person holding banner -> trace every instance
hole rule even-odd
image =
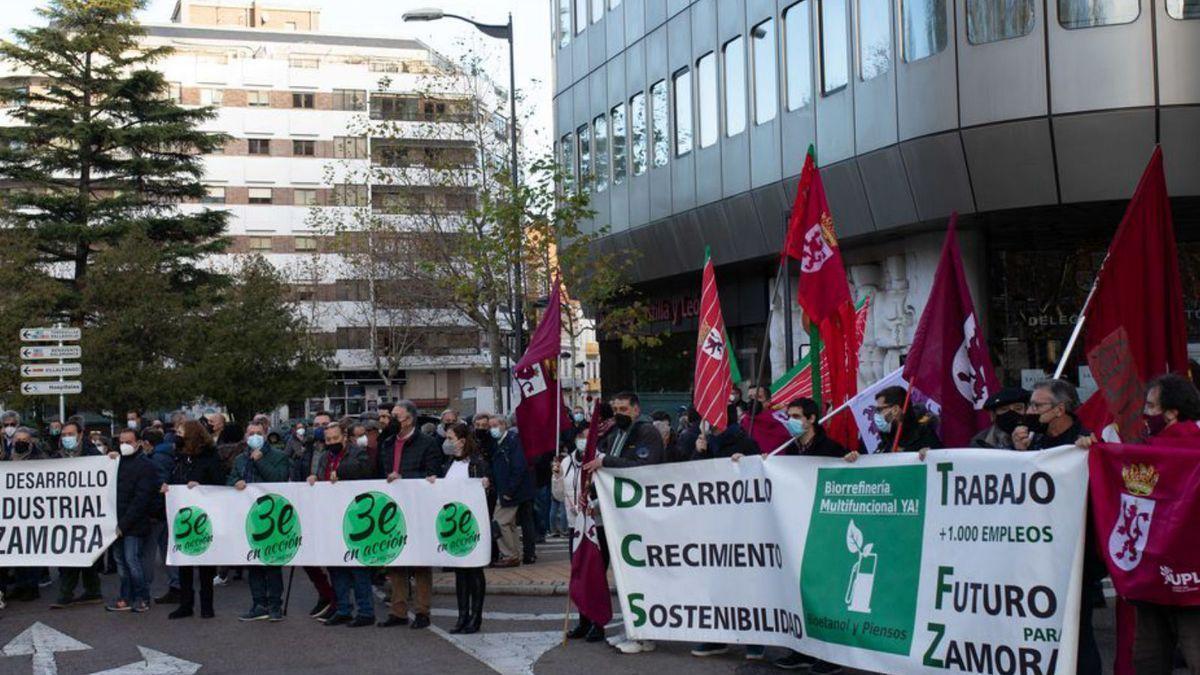
[[[820,422],[820,409],[816,402],[809,398],[798,398],[789,402],[786,410],[788,418],[786,426],[794,441],[784,449],[783,454],[819,457],[841,457],[850,462],[857,460],[859,454],[855,451],[847,452],[845,448],[826,434],[824,426]]]
[[[143,561],[143,549],[152,545],[150,520],[156,492],[157,473],[153,465],[143,453],[138,451],[138,433],[128,428],[121,431],[119,437],[120,456],[117,477],[117,541],[113,544],[114,556],[120,578],[120,594],[118,599],[105,609],[114,612],[130,611],[137,613],[149,611],[151,598]]]
[[[1065,445],[1074,445],[1079,438],[1089,435],[1075,414],[1080,404],[1076,389],[1071,383],[1060,379],[1048,379],[1035,385],[1022,424],[1013,430],[1013,444],[1016,450],[1042,450]]]
[[[489,467],[480,454],[475,438],[466,424],[458,421],[456,417],[444,431],[443,452],[447,457],[438,476],[444,479],[451,480],[481,479],[485,491],[490,490]],[[474,634],[481,628],[483,606],[486,590],[484,567],[473,568],[455,568],[455,584],[458,608],[458,620],[450,634]],[[432,484],[437,478],[429,475],[428,479]],[[451,527],[457,527],[457,523],[451,523]],[[445,524],[439,521],[439,528]]]
[[[876,404],[873,423],[881,438],[879,451],[918,452],[923,461],[926,451],[941,448],[942,444],[933,427],[932,417],[927,414],[918,414],[916,407],[911,405],[907,390],[899,385],[882,389],[876,396]]]
[[[162,485],[161,492],[166,495],[170,485],[186,485],[189,490],[199,485],[225,485],[226,475],[212,439],[203,425],[195,420],[185,420],[175,431],[176,454],[175,463],[169,483]],[[214,617],[213,602],[213,587],[214,569],[208,566],[179,566],[180,606],[168,615],[168,619],[179,619],[193,616],[195,599],[194,588],[195,577],[199,577],[200,614],[203,619]]]
[[[103,562],[102,556],[90,567],[85,568],[71,567],[59,567],[59,597],[49,608],[56,609],[88,604],[96,604],[102,602],[100,572]],[[73,419],[62,426],[59,437],[60,455],[65,458],[84,456],[100,456],[99,452],[92,446],[83,442],[81,424]],[[82,578],[83,595],[76,597],[75,590]]]
[[[992,424],[979,432],[970,440],[971,447],[998,449],[1013,449],[1012,434],[1023,418],[1030,399],[1030,392],[1018,387],[1007,387],[994,394],[985,401],[983,407],[987,411]]]
[[[288,457],[280,450],[266,444],[265,439],[266,430],[259,421],[247,425],[245,447],[234,459],[234,469],[226,482],[239,490],[244,490],[249,483],[286,482],[290,470]],[[269,620],[273,622],[283,621],[282,601],[283,583],[281,567],[266,565],[248,566],[247,573],[253,603],[251,609],[240,617],[241,621]]]

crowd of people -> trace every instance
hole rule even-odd
[[[106,454],[119,459],[117,497],[119,539],[109,552],[121,581],[119,596],[107,605],[109,611],[146,612],[152,605],[149,590],[159,555],[165,563],[167,532],[163,494],[204,484],[242,488],[255,482],[483,478],[494,528],[492,567],[509,567],[536,562],[535,543],[546,536],[570,536],[580,508],[588,509],[596,524],[605,565],[610,562],[598,500],[586,477],[602,467],[624,468],[716,458],[735,460],[762,452],[859,460],[866,447],[844,448],[821,425],[822,409],[814,400],[803,397],[775,407],[767,387],[753,387],[747,401],[735,390],[727,406],[728,425],[717,433],[691,407],[679,409],[676,424],[665,410],[644,415],[638,394],[624,391],[596,407],[596,421],[575,407],[570,427],[562,430],[559,449],[527,464],[519,433],[505,416],[480,414],[468,422],[449,409],[437,423],[418,424],[418,408],[401,400],[389,409],[336,420],[322,412],[282,433],[272,432],[267,416],[257,416],[238,432],[220,412],[194,420],[183,413],[148,422],[133,410],[114,440],[86,429],[79,419],[51,423],[44,434],[22,424],[16,412],[1,415],[0,460],[19,461]],[[431,568],[304,567],[319,599],[308,614],[328,626],[428,627],[432,589]],[[1093,435],[1075,414],[1081,402],[1074,386],[1064,380],[1046,380],[1029,391],[1011,387],[995,393],[985,404],[992,423],[971,440],[974,447],[1027,451],[1119,440],[1111,426]],[[1200,614],[1183,608],[1137,603],[1135,662],[1138,673],[1169,673],[1181,658],[1200,673]],[[941,447],[935,415],[910,401],[902,387],[891,387],[876,395],[873,422],[883,449],[920,455]],[[1200,393],[1189,379],[1169,374],[1148,384],[1145,405],[1145,435],[1170,438],[1200,436]],[[242,571],[201,567],[168,567],[168,590],[152,603],[177,605],[169,619],[193,617],[198,588],[201,618],[213,617],[213,588]],[[1092,625],[1093,610],[1105,605],[1101,582],[1106,573],[1091,531],[1086,545],[1077,673],[1095,675],[1101,673],[1100,653]],[[240,620],[283,620],[281,568],[251,566],[245,571],[251,592],[250,607]],[[452,633],[479,632],[487,586],[482,568],[456,570],[458,618]],[[56,608],[102,602],[99,577],[109,560],[105,556],[89,569],[61,568]],[[50,580],[49,569],[21,568],[0,571],[0,590],[8,600],[33,600]],[[654,650],[653,641],[608,638],[603,624],[581,613],[568,638],[593,642],[609,641],[624,654]],[[781,449],[763,447],[754,439],[753,427],[770,423],[777,407],[785,410],[789,442]],[[793,651],[774,661],[775,666],[824,674],[840,672],[839,666]],[[729,644],[697,644],[691,654],[702,657],[728,653]],[[389,593],[387,617],[376,623],[373,595]],[[598,443],[595,458],[585,461],[590,430],[594,422]],[[765,660],[765,647],[748,646],[745,658]]]

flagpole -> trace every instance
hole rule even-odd
[[[780,293],[780,283],[785,271],[786,253],[781,259],[775,279],[775,285],[768,304],[768,312],[761,349],[759,355],[759,361],[753,386],[760,386],[763,376],[768,354],[770,331],[770,321],[774,311],[774,303]],[[746,433],[752,435],[755,417],[751,414],[749,428]]]
[[[1086,318],[1086,313],[1097,289],[1100,276],[1104,268],[1104,263],[1102,263],[1090,290],[1080,311],[1078,319],[1053,375],[1053,379],[1059,379],[1065,369],[1066,365],[1084,325]],[[1107,263],[1107,254],[1104,262]]]

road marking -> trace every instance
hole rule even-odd
[[[534,665],[542,655],[562,642],[562,633],[558,631],[541,632],[477,633],[469,635],[452,635],[437,626],[430,626],[433,632],[502,675],[532,675]]]
[[[193,675],[201,668],[201,664],[196,663],[175,657],[165,653],[138,645],[144,661],[94,673],[91,675]]]
[[[91,650],[90,646],[40,622],[35,623],[11,640],[3,649],[3,655],[10,656],[32,655],[32,675],[56,675],[57,669],[54,653],[59,652]]]

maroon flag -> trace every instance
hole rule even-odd
[[[702,278],[701,308],[695,359],[693,404],[700,416],[719,432],[724,430],[728,425],[726,405],[733,386],[732,382],[728,344],[711,257],[707,250]]]
[[[965,447],[974,434],[990,423],[983,404],[998,387],[992,364],[978,322],[963,270],[956,234],[957,213],[952,213],[928,302],[921,316],[905,366],[903,377],[911,386],[921,390],[941,408],[941,439],[947,447]]]
[[[558,383],[557,363],[561,348],[561,284],[556,277],[545,313],[532,336],[528,348],[513,370],[514,378],[522,397],[516,409],[517,423],[527,461],[531,461],[546,453],[555,452],[558,446],[557,434],[560,429],[568,427],[570,422],[562,403]]]
[[[1200,606],[1200,547],[1195,546],[1194,529],[1196,514],[1200,512],[1200,447],[1194,438],[1155,438],[1150,445],[1096,443],[1089,454],[1090,492],[1093,525],[1116,590],[1122,599],[1166,605]],[[1178,425],[1195,423],[1180,421]]]
[[[569,595],[582,615],[598,626],[604,626],[610,621],[613,615],[605,565],[603,559],[593,514],[590,509],[590,492],[592,473],[587,473],[581,482],[579,495],[566,495],[577,500],[578,508],[573,530]],[[600,422],[600,401],[597,401],[593,409],[582,465],[595,458],[598,442]]]

